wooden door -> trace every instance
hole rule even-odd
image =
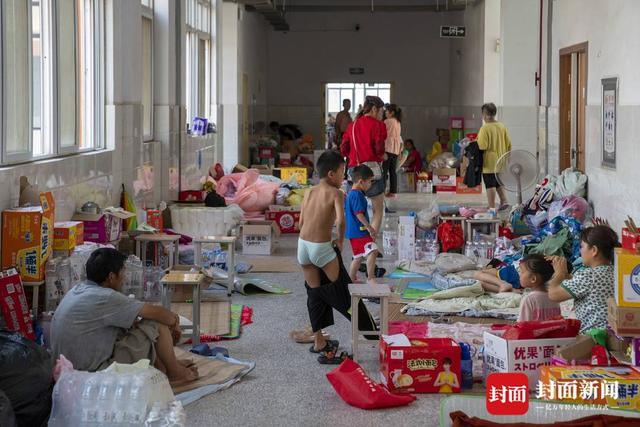
[[[571,75],[572,61],[571,54],[560,56],[560,69],[559,114],[559,124],[560,154],[559,165],[561,171],[571,166],[571,116],[572,104],[571,81],[572,77]]]
[[[585,148],[586,130],[586,106],[587,100],[586,96],[587,90],[587,52],[578,52],[577,55],[578,62],[577,91],[577,103],[576,156],[575,164],[578,170],[584,173],[585,171],[585,160],[586,152]]]

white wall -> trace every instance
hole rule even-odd
[[[638,74],[640,59],[637,54],[640,49],[640,28],[637,24],[637,19],[640,15],[640,2],[633,0],[614,0],[605,2],[597,0],[563,0],[553,2],[552,45],[552,103],[549,113],[549,153],[551,172],[557,172],[559,160],[558,114],[559,90],[558,84],[559,66],[559,49],[583,42],[589,41],[586,132],[586,172],[589,178],[589,198],[593,201],[596,215],[607,217],[618,232],[621,228],[625,215],[640,217],[640,201],[637,184],[640,180],[640,168],[636,165],[640,155],[640,80]],[[619,95],[617,129],[617,156],[618,162],[616,170],[601,168],[601,78],[619,76]]]
[[[394,82],[393,101],[404,110],[403,137],[413,138],[424,151],[434,139],[435,128],[447,126],[450,81],[449,40],[439,38],[439,25],[459,22],[460,12],[452,13],[356,13],[330,14],[326,13],[288,14],[291,31],[285,34],[269,30],[269,60],[268,89],[269,120],[299,124],[304,132],[313,134],[316,145],[324,144],[324,133],[322,112],[323,82]],[[364,67],[366,73],[361,76],[349,75],[349,67]],[[360,24],[360,31],[354,32],[355,24]],[[355,100],[356,105],[363,100]]]

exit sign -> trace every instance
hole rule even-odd
[[[466,34],[466,26],[440,26],[440,37],[445,38],[465,38]]]
[[[364,68],[360,67],[352,67],[350,68],[349,69],[349,73],[353,75],[360,75],[364,74],[365,71]]]

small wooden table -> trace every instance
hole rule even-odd
[[[213,244],[226,245],[228,253],[226,262],[227,268],[227,294],[230,298],[234,289],[235,275],[235,248],[236,236],[206,236],[194,239],[193,238],[194,252],[194,264],[200,267],[203,267],[202,262],[202,244]]]
[[[136,254],[139,259],[141,259],[143,266],[146,266],[147,247],[149,243],[154,244],[161,244],[164,248],[164,243],[170,244],[169,248],[170,256],[169,255],[168,269],[171,269],[175,265],[179,264],[179,245],[180,235],[154,234],[142,234],[135,237],[136,245]]]
[[[192,343],[196,345],[200,343],[200,298],[201,286],[204,281],[204,275],[200,273],[196,273],[177,271],[171,271],[163,277],[160,282],[162,287],[161,298],[161,302],[162,306],[170,310],[172,298],[172,286],[193,286],[192,318],[192,327],[182,327],[183,330],[191,330]]]
[[[495,238],[499,237],[499,226],[502,220],[498,219],[467,219],[464,223],[465,227],[465,240],[473,240],[473,227],[477,225],[490,225],[493,229],[493,233],[495,236]]]
[[[360,343],[366,342],[359,338],[363,336],[375,335],[379,336],[388,334],[389,299],[391,295],[391,290],[388,284],[349,284],[349,291],[351,295],[351,304],[352,342],[353,360],[357,361],[359,351],[358,347]],[[363,331],[359,329],[358,320],[358,304],[362,298],[380,298],[380,331]]]

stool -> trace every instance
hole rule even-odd
[[[465,233],[465,240],[473,240],[473,227],[477,225],[489,225],[493,228],[494,232],[495,238],[499,237],[499,226],[502,220],[498,219],[466,219],[464,223]]]
[[[349,284],[349,291],[351,295],[351,312],[352,334],[352,342],[353,360],[357,361],[359,351],[358,350],[359,344],[364,341],[359,338],[365,335],[375,335],[388,334],[388,316],[389,312],[388,305],[391,292],[389,285],[383,284]],[[380,298],[380,331],[363,331],[359,329],[358,320],[358,306],[362,298]]]
[[[178,271],[171,271],[163,277],[160,282],[162,287],[161,296],[161,302],[162,306],[170,310],[172,298],[172,286],[193,286],[192,317],[192,327],[182,327],[181,330],[191,330],[192,343],[196,345],[200,343],[200,296],[201,286],[204,281],[204,275],[200,273],[189,273]]]
[[[159,244],[164,248],[164,243],[169,243],[170,245],[169,250],[168,269],[170,269],[175,265],[179,264],[179,245],[180,235],[154,234],[142,234],[135,237],[136,245],[136,256],[142,261],[142,265],[146,266],[147,245],[150,243],[153,244]]]
[[[234,288],[235,274],[235,247],[236,237],[232,236],[208,236],[204,237],[193,239],[194,251],[194,264],[202,268],[202,244],[220,244],[221,246],[226,245],[228,250],[227,263],[227,273],[228,277],[227,288],[227,294],[230,299]]]
[[[45,285],[45,281],[41,281],[37,282],[23,282],[23,288],[32,287],[32,312],[34,319],[38,319],[39,292],[40,286]],[[45,303],[47,299],[45,291]],[[45,305],[46,307],[46,302]]]

